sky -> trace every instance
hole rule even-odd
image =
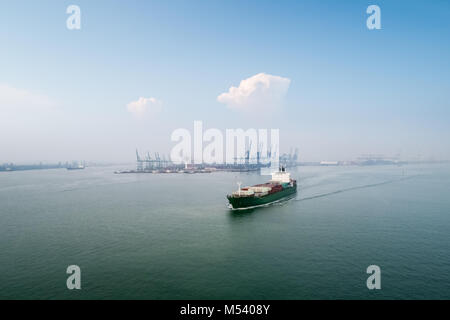
[[[292,147],[298,147],[302,161],[351,160],[363,154],[381,154],[408,159],[450,160],[450,2],[442,0],[428,1],[269,1],[261,0],[193,1],[45,0],[0,0],[0,162],[30,163],[80,160],[112,162],[133,162],[136,148],[143,152],[168,154],[175,144],[170,136],[178,127],[193,131],[194,120],[202,121],[204,129],[261,128],[280,130],[280,150],[286,152]],[[366,23],[368,5],[378,5],[381,12],[381,29],[368,30]],[[76,4],[81,10],[81,30],[68,30],[66,8]]]

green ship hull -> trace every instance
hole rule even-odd
[[[229,201],[230,205],[232,209],[248,209],[262,206],[270,204],[278,201],[291,195],[296,193],[297,189],[297,185],[295,183],[294,186],[287,187],[280,191],[275,193],[260,197],[235,197],[228,195],[227,197]]]

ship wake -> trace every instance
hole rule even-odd
[[[409,176],[403,178],[385,181],[377,183],[358,186],[342,189],[322,194],[307,197],[295,199],[295,201],[305,201],[329,196],[337,194],[356,190],[368,188],[371,188],[383,185],[389,184],[406,180],[416,177],[417,176]],[[300,190],[302,189],[300,186]]]

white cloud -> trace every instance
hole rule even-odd
[[[133,101],[127,104],[127,107],[128,111],[135,115],[140,117],[146,115],[155,115],[161,111],[162,109],[162,101],[156,99],[152,97],[148,98],[140,97],[137,101]]]
[[[5,84],[0,84],[0,110],[10,110],[37,109],[41,110],[44,109],[48,109],[52,108],[56,106],[56,102],[52,101],[49,97],[22,89],[15,88]]]
[[[280,107],[289,88],[291,80],[290,79],[263,73],[260,73],[241,81],[239,87],[231,87],[229,91],[218,96],[217,100],[221,103],[225,104],[230,108],[238,110],[272,110]]]

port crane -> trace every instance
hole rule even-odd
[[[165,155],[163,155],[161,159],[161,157],[159,153],[155,152],[154,154],[154,158],[151,157],[150,152],[147,152],[143,159],[139,154],[138,150],[136,148],[136,150],[137,171],[141,172],[145,171],[158,170],[163,169],[168,167],[172,164],[170,160],[167,160]]]

